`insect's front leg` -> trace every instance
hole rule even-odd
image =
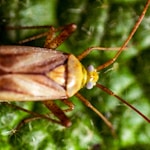
[[[44,47],[51,49],[55,49],[65,41],[76,29],[78,27],[74,24],[70,24],[65,26],[61,29],[61,30],[60,34],[54,37],[54,35],[57,31],[58,33],[58,29],[56,29],[53,27],[51,27],[49,31],[45,42]]]

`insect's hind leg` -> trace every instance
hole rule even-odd
[[[47,35],[47,36],[44,47],[52,49],[55,49],[65,41],[76,29],[78,27],[74,24],[70,24],[65,26],[61,29],[60,34],[58,34],[55,38],[54,35],[59,29],[55,29],[54,27],[51,27]]]
[[[48,29],[50,30],[43,33],[36,35],[26,39],[22,40],[17,43],[22,44],[29,42],[43,37],[46,36],[46,40],[44,46],[45,48],[54,49],[55,49],[60,45],[75,31],[77,27],[75,24],[68,24],[63,27],[55,28],[52,26],[25,26],[21,27],[23,26],[13,27],[9,26],[4,29],[10,30],[27,29],[39,29],[43,28]],[[60,32],[59,34],[55,36],[56,32]]]

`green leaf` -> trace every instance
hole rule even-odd
[[[55,149],[66,150],[70,149],[77,150],[84,150],[88,149],[92,150],[99,149],[103,150],[108,149],[114,150],[119,149],[134,149],[147,150],[150,146],[149,142],[150,136],[150,127],[148,123],[135,112],[113,97],[94,87],[92,90],[82,89],[81,92],[91,103],[111,121],[118,137],[114,138],[109,129],[99,117],[95,113],[85,106],[76,97],[71,99],[75,105],[75,109],[67,115],[71,118],[72,126],[68,128],[43,120],[36,120],[25,125],[17,132],[11,135],[11,131],[16,127],[20,120],[24,119],[28,115],[1,103],[0,106],[0,147],[4,150],[12,149],[19,150],[41,150]],[[50,25],[58,27],[71,23],[76,23],[79,29],[62,45],[57,49],[78,55],[90,46],[115,47],[120,47],[126,39],[143,9],[146,1],[136,0],[82,0],[84,1],[76,0],[62,0],[64,1],[48,0],[25,0],[21,1],[15,0],[1,1],[0,6],[0,26],[0,44],[16,44],[18,41],[34,35],[43,31],[37,29],[33,30],[18,30],[12,31],[8,30],[4,30],[6,26],[27,26]],[[149,40],[150,36],[150,11],[149,9],[142,23],[128,45],[128,48],[120,56],[114,64],[105,69],[100,72],[100,77],[99,82],[107,87],[134,106],[147,116],[150,116],[150,77],[149,52],[150,44]],[[94,51],[81,62],[87,67],[90,63],[97,67],[113,57],[116,52],[106,51]],[[40,113],[47,112],[40,102],[25,102],[21,103],[17,102],[17,104],[29,109]],[[43,47],[45,39],[24,44],[28,45]]]

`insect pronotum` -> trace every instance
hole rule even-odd
[[[105,50],[110,48],[95,47],[91,47],[86,50],[78,56],[76,58],[74,55],[61,52],[55,50],[64,40],[70,36],[70,34],[76,30],[76,24],[70,24],[62,28],[61,29],[61,33],[57,36],[54,37],[54,35],[58,30],[51,26],[49,32],[48,32],[38,37],[45,35],[47,36],[44,48],[21,46],[0,46],[0,102],[13,101],[41,101],[47,108],[51,110],[54,115],[60,120],[58,121],[50,118],[45,115],[41,115],[24,109],[17,106],[14,106],[33,115],[33,119],[40,118],[44,118],[60,124],[67,127],[71,125],[71,121],[69,119],[65,114],[66,111],[71,111],[75,106],[67,99],[74,95],[80,99],[86,106],[90,108],[103,119],[107,126],[113,130],[112,124],[94,107],[90,103],[87,99],[82,96],[78,91],[85,86],[90,89],[95,86],[101,89],[110,95],[114,96],[135,111],[141,116],[148,122],[150,122],[150,119],[120,97],[115,94],[110,90],[97,82],[98,78],[98,74],[97,72],[105,68],[114,63],[128,43],[136,31],[140,24],[150,4],[150,0],[148,0],[141,15],[132,30],[130,34],[124,43],[119,49],[115,56],[110,60],[103,64],[97,67],[96,69],[91,65],[86,69],[80,62],[83,58],[87,56],[91,51],[96,50]],[[67,110],[62,110],[57,106],[53,100],[59,99],[69,107]],[[24,122],[28,122],[32,120],[30,119]],[[26,40],[21,42],[23,43],[27,41]],[[13,106],[13,105],[6,103],[9,105]],[[28,40],[32,40],[32,38]]]

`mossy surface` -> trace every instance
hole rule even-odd
[[[16,127],[20,120],[21,120],[29,115],[0,103],[0,150],[51,150],[88,150],[107,149],[116,150],[120,149],[125,150],[135,149],[144,150],[148,150],[150,146],[149,142],[150,136],[150,127],[148,123],[136,113],[113,97],[94,87],[92,90],[82,89],[81,92],[91,103],[111,121],[114,126],[117,135],[117,139],[113,137],[109,129],[97,115],[86,107],[75,97],[70,99],[75,105],[75,109],[71,112],[67,114],[72,121],[72,126],[68,128],[43,120],[37,120],[24,125],[18,132],[12,135],[9,133]],[[77,55],[81,53],[87,48],[92,46],[113,47],[117,47],[121,46],[128,36],[138,17],[141,13],[146,1],[136,0],[82,0],[61,0],[63,1],[55,0],[25,0],[21,1],[17,0],[3,0],[0,4],[0,26],[1,24],[0,44],[15,44],[20,40],[27,38],[38,33],[43,32],[42,30],[18,30],[12,31],[4,30],[6,26],[27,26],[52,25],[58,27],[71,23],[77,24],[78,28],[76,32],[62,45],[57,49]],[[150,66],[149,62],[150,58],[150,20],[150,9],[149,9],[142,23],[134,36],[128,45],[128,49],[124,51],[114,64],[105,69],[100,72],[100,77],[99,82],[110,89],[133,105],[147,116],[150,116],[150,76]],[[106,51],[94,51],[86,58],[82,62],[86,67],[91,64],[97,67],[113,57],[116,52]],[[18,105],[40,113],[48,112],[40,102],[15,102]],[[44,39],[26,43],[24,44],[43,47]]]

